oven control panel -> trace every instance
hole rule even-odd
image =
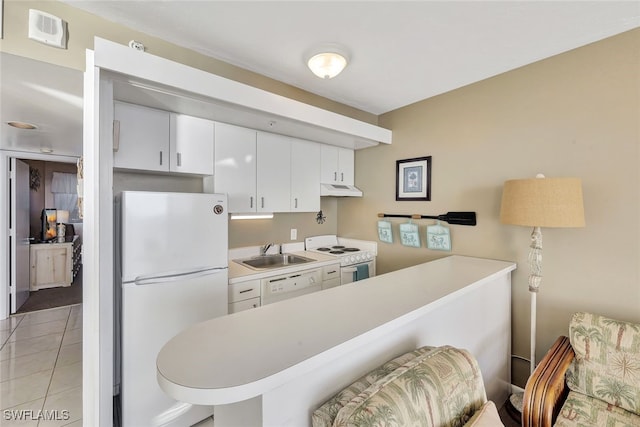
[[[340,257],[341,265],[344,266],[352,265],[356,264],[370,261],[374,259],[373,253],[366,251],[362,251],[356,253],[352,255],[345,255]]]

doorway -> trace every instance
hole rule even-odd
[[[56,161],[12,158],[11,162],[17,173],[11,175],[16,182],[11,187],[16,194],[9,195],[14,201],[12,211],[15,216],[14,222],[18,228],[21,222],[26,222],[26,231],[19,231],[17,237],[11,240],[11,252],[19,256],[12,256],[11,278],[16,297],[12,294],[10,311],[13,315],[82,303],[82,276],[81,265],[82,221],[78,215],[76,182],[77,168],[74,163]],[[25,235],[29,243],[24,245]]]

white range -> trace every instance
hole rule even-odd
[[[341,285],[375,276],[376,267],[377,243],[372,241],[368,241],[346,238],[342,238],[335,235],[321,235],[309,237],[305,239],[305,247],[306,251],[315,252],[338,258],[341,264]]]

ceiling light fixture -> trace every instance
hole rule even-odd
[[[330,79],[340,74],[347,65],[348,61],[348,56],[344,50],[333,44],[326,44],[313,50],[314,53],[307,55],[307,65],[312,72],[317,76],[324,79]]]
[[[16,128],[28,130],[32,130],[37,129],[37,126],[30,123],[23,122],[17,121],[10,121],[6,123],[8,124],[8,125]]]

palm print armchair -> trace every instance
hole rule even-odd
[[[460,427],[484,427],[503,426],[494,403],[487,400],[481,373],[477,362],[468,351],[446,346],[437,348],[423,347],[395,358],[362,377],[325,403],[312,414],[313,427]]]
[[[541,427],[554,426],[563,427],[610,426],[621,427],[640,426],[640,325],[583,312],[572,315],[569,330],[569,337],[560,337],[541,361],[528,381],[525,389],[522,422],[523,427]]]

